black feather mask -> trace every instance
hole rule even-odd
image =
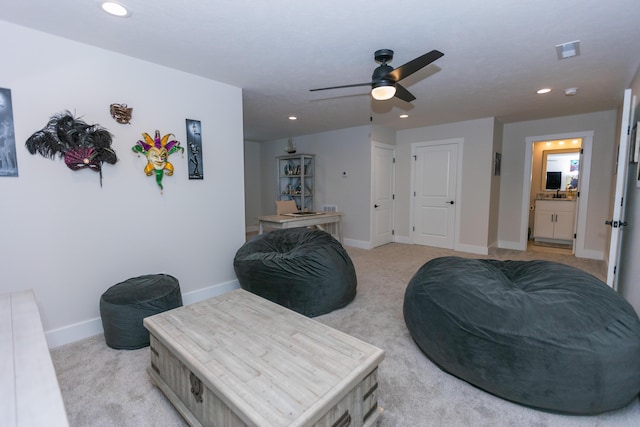
[[[113,165],[118,161],[115,152],[111,147],[112,137],[108,130],[97,124],[90,125],[72,115],[69,110],[52,116],[44,128],[31,135],[26,142],[26,147],[31,154],[39,154],[47,158],[55,159],[56,156],[64,159],[66,165],[73,170],[88,168],[100,174],[100,182],[102,186],[102,164],[106,162]]]

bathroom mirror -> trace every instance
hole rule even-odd
[[[549,150],[543,152],[542,167],[541,190],[546,191],[562,191],[577,190],[579,181],[580,157],[580,149],[562,149],[560,150]]]

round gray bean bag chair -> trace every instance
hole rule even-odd
[[[409,283],[404,297],[404,319],[413,339],[424,353],[443,370],[495,395],[522,404],[546,410],[575,414],[595,414],[623,407],[638,397],[640,390],[640,321],[633,308],[613,290],[592,275],[572,267],[547,261],[501,261],[444,257],[429,261],[418,270]]]
[[[182,306],[182,297],[178,280],[171,275],[159,273],[134,277],[112,286],[102,294],[99,305],[105,340],[109,347],[117,349],[137,349],[150,345],[149,333],[143,325],[143,318]]]
[[[342,245],[328,233],[320,230],[312,230],[304,228],[295,228],[273,231],[260,235],[244,244],[237,252],[234,259],[234,268],[241,287],[246,290],[307,316],[312,317],[327,313],[347,305],[355,298],[357,281],[353,263]]]

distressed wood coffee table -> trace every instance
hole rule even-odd
[[[378,348],[243,290],[239,289],[220,296],[145,318],[144,323],[151,336],[151,367],[147,370],[152,379],[189,423],[198,426],[375,426],[382,410],[378,405],[377,367],[384,357],[384,352]]]

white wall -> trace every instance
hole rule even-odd
[[[637,185],[638,168],[640,164],[635,164],[629,164],[626,199],[626,215],[624,219],[628,224],[624,229],[622,236],[621,257],[618,273],[618,287],[619,291],[634,307],[636,312],[640,314],[640,264],[637,259],[640,253],[640,189]],[[636,124],[640,119],[640,108],[638,100],[640,99],[640,69],[636,74],[631,86],[633,93],[636,97],[636,101],[635,118],[632,118],[632,124]]]
[[[488,251],[488,240],[492,197],[491,192],[493,179],[492,175],[495,123],[493,118],[481,119],[399,131],[397,133],[396,172],[396,237],[404,236],[408,241],[410,234],[410,195],[411,147],[413,143],[455,138],[464,138],[462,158],[462,180],[461,208],[460,228],[456,246],[457,250],[466,250],[471,252]]]
[[[395,218],[395,241],[410,242],[410,199],[411,143],[454,138],[464,138],[461,224],[457,249],[482,253],[492,247],[513,247],[519,245],[521,225],[522,186],[526,137],[531,136],[588,131],[593,131],[592,165],[585,242],[585,249],[591,253],[604,254],[608,249],[606,245],[607,230],[602,226],[607,215],[614,162],[616,115],[615,110],[595,113],[502,125],[493,118],[482,119],[399,131],[394,136],[385,129],[371,128],[371,139],[385,139],[386,143],[396,143]],[[340,209],[349,208],[345,221],[354,221],[345,230],[345,238],[369,243],[368,203],[370,184],[363,174],[358,174],[358,180],[336,179],[343,169],[350,171],[372,167],[367,160],[370,150],[367,132],[367,126],[293,138],[300,152],[320,154],[316,200],[318,208],[325,203],[338,204]],[[284,154],[285,139],[260,144],[262,165],[261,210],[256,215],[274,213],[275,181],[275,157]],[[493,176],[493,158],[495,151],[502,154],[501,176]],[[357,215],[364,219],[356,222]]]
[[[492,173],[491,180],[490,196],[489,215],[488,236],[487,241],[489,247],[498,247],[499,215],[500,191],[502,171],[498,177]],[[503,135],[503,124],[502,124],[494,120],[493,149],[492,147],[493,153],[502,153]],[[495,168],[495,156],[494,159],[494,164],[493,168]]]
[[[345,243],[354,246],[368,246],[370,239],[370,187],[371,127],[368,125],[297,137],[293,138],[297,148],[297,153],[316,154],[314,209],[320,209],[323,204],[334,204],[345,214],[342,220]],[[276,157],[285,155],[286,139],[261,143],[262,175],[262,215],[275,214],[275,205],[277,181]],[[346,177],[341,176],[343,172],[347,173]]]
[[[593,131],[592,162],[590,176],[586,226],[585,249],[591,252],[604,254],[608,249],[606,245],[608,231],[604,224],[609,211],[611,182],[612,182],[616,141],[615,143],[616,110],[540,120],[505,124],[502,151],[502,171],[500,192],[499,229],[499,239],[501,246],[517,247],[520,242],[522,207],[523,174],[525,157],[526,138],[530,136],[546,135]]]
[[[11,89],[12,93],[19,178],[0,178],[1,268],[0,293],[34,288],[49,343],[54,346],[100,332],[99,297],[112,285],[138,275],[164,272],[178,277],[186,302],[238,284],[231,264],[235,253],[244,241],[244,210],[242,100],[240,89],[0,21],[0,39],[4,40],[0,73],[0,86]],[[28,153],[23,143],[31,134],[44,126],[51,115],[67,109],[76,113],[89,123],[98,123],[110,130],[119,160],[115,165],[103,165],[104,182],[101,188],[98,174],[88,170],[70,171],[60,159],[52,160]],[[175,174],[164,178],[165,192],[161,195],[154,179],[142,173],[147,159],[137,157],[130,149],[144,132],[172,133],[186,146],[185,118],[200,120],[202,124],[204,180],[188,180],[187,159],[177,152],[168,159],[175,165]],[[109,115],[110,103],[125,103],[134,108],[131,125],[119,125]]]

